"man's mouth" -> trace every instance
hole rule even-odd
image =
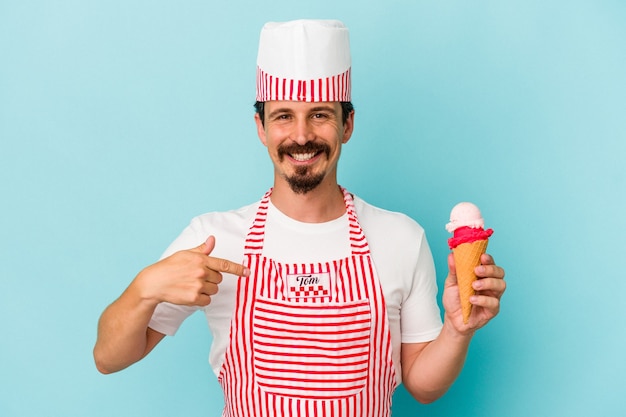
[[[328,157],[330,153],[330,149],[328,145],[320,143],[309,142],[303,145],[292,144],[284,146],[278,148],[278,154],[281,160],[286,156],[288,156],[295,161],[300,162],[308,162],[324,152]]]
[[[305,162],[312,159],[313,158],[317,155],[317,153],[311,152],[312,153],[296,154],[289,154],[290,157],[295,160],[299,162]]]

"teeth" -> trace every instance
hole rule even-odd
[[[292,154],[291,157],[297,161],[302,162],[312,159],[316,154],[317,153],[308,153],[304,154]]]

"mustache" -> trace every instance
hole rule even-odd
[[[278,156],[282,159],[286,155],[290,154],[307,153],[313,153],[317,154],[322,152],[329,156],[330,152],[330,146],[324,143],[308,142],[302,145],[296,143],[286,144],[281,145],[277,148]]]

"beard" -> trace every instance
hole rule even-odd
[[[324,174],[314,174],[310,173],[308,167],[298,167],[293,175],[289,176],[285,178],[292,191],[297,194],[305,194],[310,191],[314,189],[322,182],[324,178]]]
[[[304,194],[316,188],[324,179],[324,173],[320,173],[316,174],[311,172],[311,167],[307,166],[296,166],[295,171],[291,176],[284,176],[292,191],[297,194]],[[303,145],[299,145],[294,143],[287,145],[281,146],[277,149],[279,160],[283,161],[286,155],[313,153],[317,154],[324,153],[328,159],[330,152],[330,147],[322,143],[308,142]]]

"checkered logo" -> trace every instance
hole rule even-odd
[[[306,274],[291,274],[286,276],[287,280],[288,298],[307,298],[326,297],[330,295],[330,277],[329,273],[310,273]]]

